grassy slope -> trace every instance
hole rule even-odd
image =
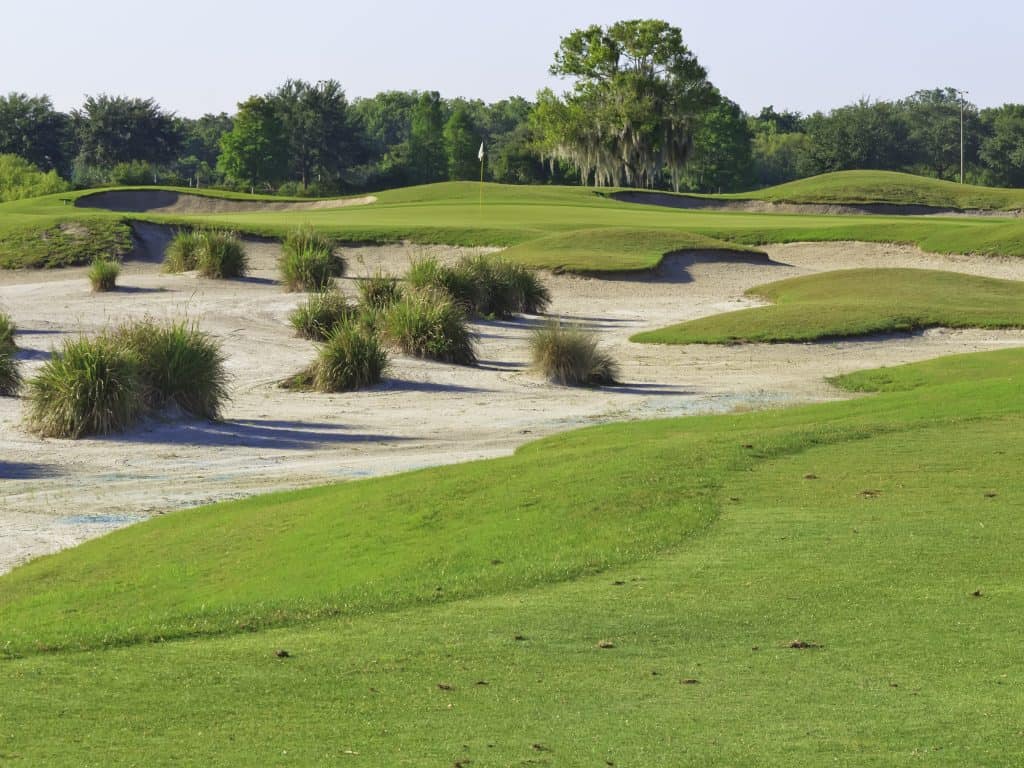
[[[479,184],[452,182],[380,193],[376,204],[334,209],[178,216],[158,215],[131,215],[135,218],[173,224],[195,223],[236,228],[249,233],[280,236],[300,224],[309,224],[346,240],[389,241],[408,239],[417,242],[462,245],[522,246],[516,256],[535,266],[553,268],[579,268],[583,271],[615,271],[649,267],[662,253],[689,247],[696,242],[707,248],[719,247],[715,239],[732,248],[781,242],[849,240],[914,243],[931,252],[1024,255],[1024,220],[927,218],[887,216],[808,216],[687,211],[615,202],[584,188],[485,186],[483,207],[479,202]],[[0,249],[20,228],[51,226],[64,219],[104,218],[123,221],[128,215],[64,207],[59,195],[0,205]],[[601,229],[618,230],[607,246],[593,252],[573,247],[570,241],[578,231],[584,242],[601,244]],[[617,243],[627,241],[625,230],[636,230],[647,243],[619,248]]]
[[[771,301],[774,305],[719,314],[635,335],[633,342],[674,344],[756,342],[800,342],[892,332],[909,332],[932,327],[969,328],[1024,328],[1024,283],[939,271],[907,269],[855,269],[808,275],[755,287],[746,293]]]
[[[1022,668],[1019,512],[1024,504],[1023,352],[1016,350],[892,369],[851,380],[855,388],[901,390],[849,402],[772,412],[600,427],[537,442],[510,460],[437,469],[439,483],[469,483],[452,514],[435,507],[422,473],[374,482],[376,495],[405,504],[410,478],[419,488],[419,502],[363,524],[363,509],[346,504],[364,483],[328,489],[340,502],[331,515],[303,493],[261,499],[269,514],[225,504],[144,524],[22,568],[0,580],[0,647],[30,655],[1,662],[0,757],[27,764],[329,764],[351,760],[370,765],[599,765],[889,765],[920,761],[938,765],[1008,765],[1024,758],[1017,715],[1024,703]],[[195,609],[187,589],[270,613],[283,602],[324,601],[317,567],[325,569],[322,587],[356,594],[344,617],[272,630],[80,653],[32,654],[22,630],[51,642],[96,645],[95,624],[109,622],[140,636],[154,630],[165,612]],[[451,562],[419,562],[420,581],[394,580],[394,611],[359,603],[359,586],[378,591],[410,550]],[[366,550],[358,585],[331,581],[351,553],[349,534]],[[587,536],[570,531],[595,527],[588,568],[564,567]],[[458,576],[505,568],[512,573],[462,593]],[[649,548],[645,524],[656,525],[672,545]],[[576,456],[581,474],[545,475]],[[787,648],[794,638],[822,645],[807,651]],[[322,529],[316,539],[299,534],[311,520]],[[275,659],[274,648],[287,648],[293,658]],[[695,535],[709,511],[715,524]],[[247,553],[254,541],[264,561]]]

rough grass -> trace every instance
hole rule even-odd
[[[283,242],[280,266],[283,284],[288,291],[322,291],[332,286],[334,278],[343,276],[345,268],[344,260],[335,253],[335,244],[332,239],[308,226],[290,232]]]
[[[569,386],[615,385],[618,374],[617,365],[609,355],[599,349],[597,336],[579,327],[563,325],[560,321],[552,320],[531,332],[530,343],[532,367],[553,383]]]
[[[891,380],[912,379],[913,390],[783,411],[611,425],[553,437],[523,448],[512,457],[254,499],[163,516],[20,568],[0,580],[0,648],[4,649],[4,751],[27,763],[83,765],[99,750],[125,763],[174,762],[180,754],[207,765],[346,762],[438,764],[678,765],[681,752],[694,765],[770,765],[890,765],[901,758],[951,765],[1016,765],[1024,753],[1016,735],[1024,693],[1012,678],[1020,665],[1019,510],[1024,498],[1021,391],[1024,352],[985,356],[986,363],[927,373],[890,369]],[[526,704],[510,719],[509,701]],[[54,700],[67,714],[53,717]]]
[[[324,290],[310,295],[305,302],[297,306],[289,315],[289,321],[299,337],[317,341],[325,341],[337,325],[353,317],[357,310],[340,292],[333,290]]]
[[[195,325],[184,321],[165,323],[146,320],[121,326],[113,334],[113,340],[129,349],[138,361],[140,377],[148,409],[159,410],[173,404],[189,415],[212,420],[219,420],[224,406],[230,399],[228,390],[229,376],[225,367],[226,358],[218,342]]]
[[[968,328],[1024,328],[1024,283],[940,271],[907,269],[858,269],[822,273],[794,278],[753,288],[747,294],[775,302],[771,306],[724,313],[633,336],[632,341],[670,344],[758,342],[799,342],[897,332],[911,332],[933,327]]]
[[[373,275],[358,282],[357,286],[360,306],[378,310],[386,309],[400,299],[402,295],[402,288],[397,278],[378,272]]]
[[[94,339],[80,338],[66,341],[43,366],[37,375],[28,381],[25,423],[29,430],[43,437],[78,438],[88,435],[103,435],[124,431],[146,410],[137,355],[105,335]]]
[[[36,217],[4,216],[5,203],[0,209],[0,268],[8,269],[31,268],[51,268],[89,264],[98,257],[122,258],[130,252],[133,246],[131,230],[120,218],[70,218],[65,213],[46,218],[40,223]],[[21,201],[29,205],[33,200]]]
[[[119,262],[103,257],[97,257],[92,263],[87,273],[93,292],[106,292],[115,290],[117,277],[119,276],[121,267]]]
[[[384,313],[382,320],[382,331],[387,341],[406,354],[438,361],[463,365],[473,365],[476,361],[475,342],[463,307],[446,292],[433,288],[425,287],[406,291],[401,299],[389,307]]]

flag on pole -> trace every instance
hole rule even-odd
[[[482,141],[478,153],[478,158],[480,162],[484,162],[485,154],[484,144]]]

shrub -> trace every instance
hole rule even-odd
[[[198,253],[203,240],[204,232],[184,230],[176,232],[165,252],[164,267],[165,272],[178,273],[197,269]]]
[[[16,327],[9,315],[0,311],[0,352],[7,351],[13,353],[16,349],[14,338]]]
[[[608,355],[598,349],[596,336],[578,327],[566,327],[557,321],[552,321],[534,331],[530,340],[531,355],[533,366],[551,382],[569,386],[614,384],[618,373],[616,364]]]
[[[327,290],[310,295],[307,300],[290,313],[289,320],[300,337],[317,341],[324,341],[338,324],[353,317],[357,311],[355,307],[349,304],[344,296],[337,291]]]
[[[343,276],[345,267],[344,260],[334,253],[334,241],[311,228],[307,227],[290,232],[283,243],[283,250],[280,267],[285,288],[290,291],[321,291],[331,286],[334,278]]]
[[[196,268],[202,276],[215,279],[244,277],[248,268],[248,260],[243,246],[236,233],[225,231],[205,231],[200,233],[200,244],[196,254]]]
[[[440,361],[468,365],[474,364],[476,360],[473,335],[469,329],[465,311],[448,293],[434,288],[421,288],[407,293],[386,311],[382,322],[384,334],[388,341],[408,354]]]
[[[21,387],[22,379],[15,353],[13,348],[0,347],[0,396],[13,396],[17,394]]]
[[[72,187],[53,170],[45,173],[30,162],[14,154],[0,154],[0,202],[9,201],[67,191]]]
[[[377,335],[372,331],[352,321],[348,321],[336,326],[319,351],[318,358],[312,369],[311,387],[321,392],[338,392],[354,390],[379,383],[388,365],[388,359]]]
[[[216,420],[220,418],[223,406],[229,399],[227,386],[229,378],[224,366],[225,357],[219,345],[211,336],[184,322],[161,324],[147,320],[120,327],[113,335],[113,339],[127,349],[137,360],[147,406],[153,409],[159,409],[173,403],[191,416]]]
[[[63,345],[28,384],[28,400],[25,419],[29,430],[44,437],[63,437],[76,438],[89,434],[107,434],[127,429],[143,412],[145,407],[137,357],[123,345],[115,343],[108,337],[102,336],[93,340],[82,338],[65,341]]]
[[[378,272],[373,275],[358,282],[359,302],[361,307],[376,309],[386,309],[400,299],[402,294],[401,287],[397,279]]]
[[[120,264],[116,261],[101,257],[96,257],[93,261],[88,271],[88,277],[94,292],[103,292],[115,290],[116,285],[116,280],[120,272]]]

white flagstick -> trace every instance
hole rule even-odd
[[[483,141],[481,143],[478,154],[478,158],[481,164],[480,171],[480,208],[482,212],[483,193],[484,171],[485,150]]]

